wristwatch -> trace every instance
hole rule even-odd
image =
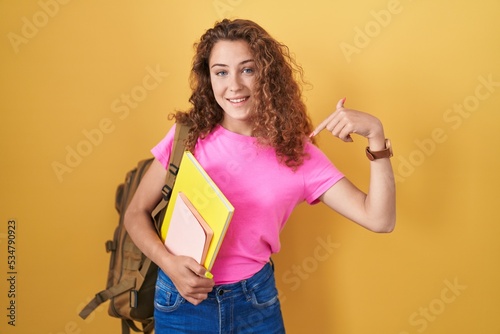
[[[391,143],[389,139],[385,139],[385,149],[380,151],[371,151],[368,146],[367,148],[366,146],[366,155],[370,161],[383,158],[389,158],[393,156],[393,153]]]

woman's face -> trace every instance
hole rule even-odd
[[[253,110],[253,90],[255,78],[255,64],[253,56],[247,42],[242,40],[232,41],[223,41],[216,42],[212,49],[209,60],[210,77],[214,95],[217,102],[224,112],[224,117],[222,122],[222,126],[231,131],[245,135],[251,135],[251,126],[249,118]]]

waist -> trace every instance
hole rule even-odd
[[[268,280],[270,276],[274,275],[274,267],[272,262],[267,262],[259,271],[250,277],[234,283],[225,284],[221,284],[215,285],[212,291],[208,295],[209,298],[215,298],[229,293],[232,295],[243,293],[245,293],[250,290],[252,290],[262,283]]]

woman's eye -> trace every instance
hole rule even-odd
[[[244,70],[243,68],[243,73],[247,74],[251,74],[255,72],[254,71],[252,68],[245,68]]]
[[[225,76],[227,75],[227,71],[219,71],[215,73],[217,74],[215,75],[220,76]]]

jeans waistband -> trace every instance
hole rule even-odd
[[[241,293],[245,294],[249,291],[258,288],[260,284],[266,282],[270,276],[274,274],[274,266],[271,262],[267,262],[262,269],[249,278],[235,283],[218,285],[214,286],[213,290],[207,295],[209,299],[213,298],[220,299],[226,296],[232,295],[233,296]]]

